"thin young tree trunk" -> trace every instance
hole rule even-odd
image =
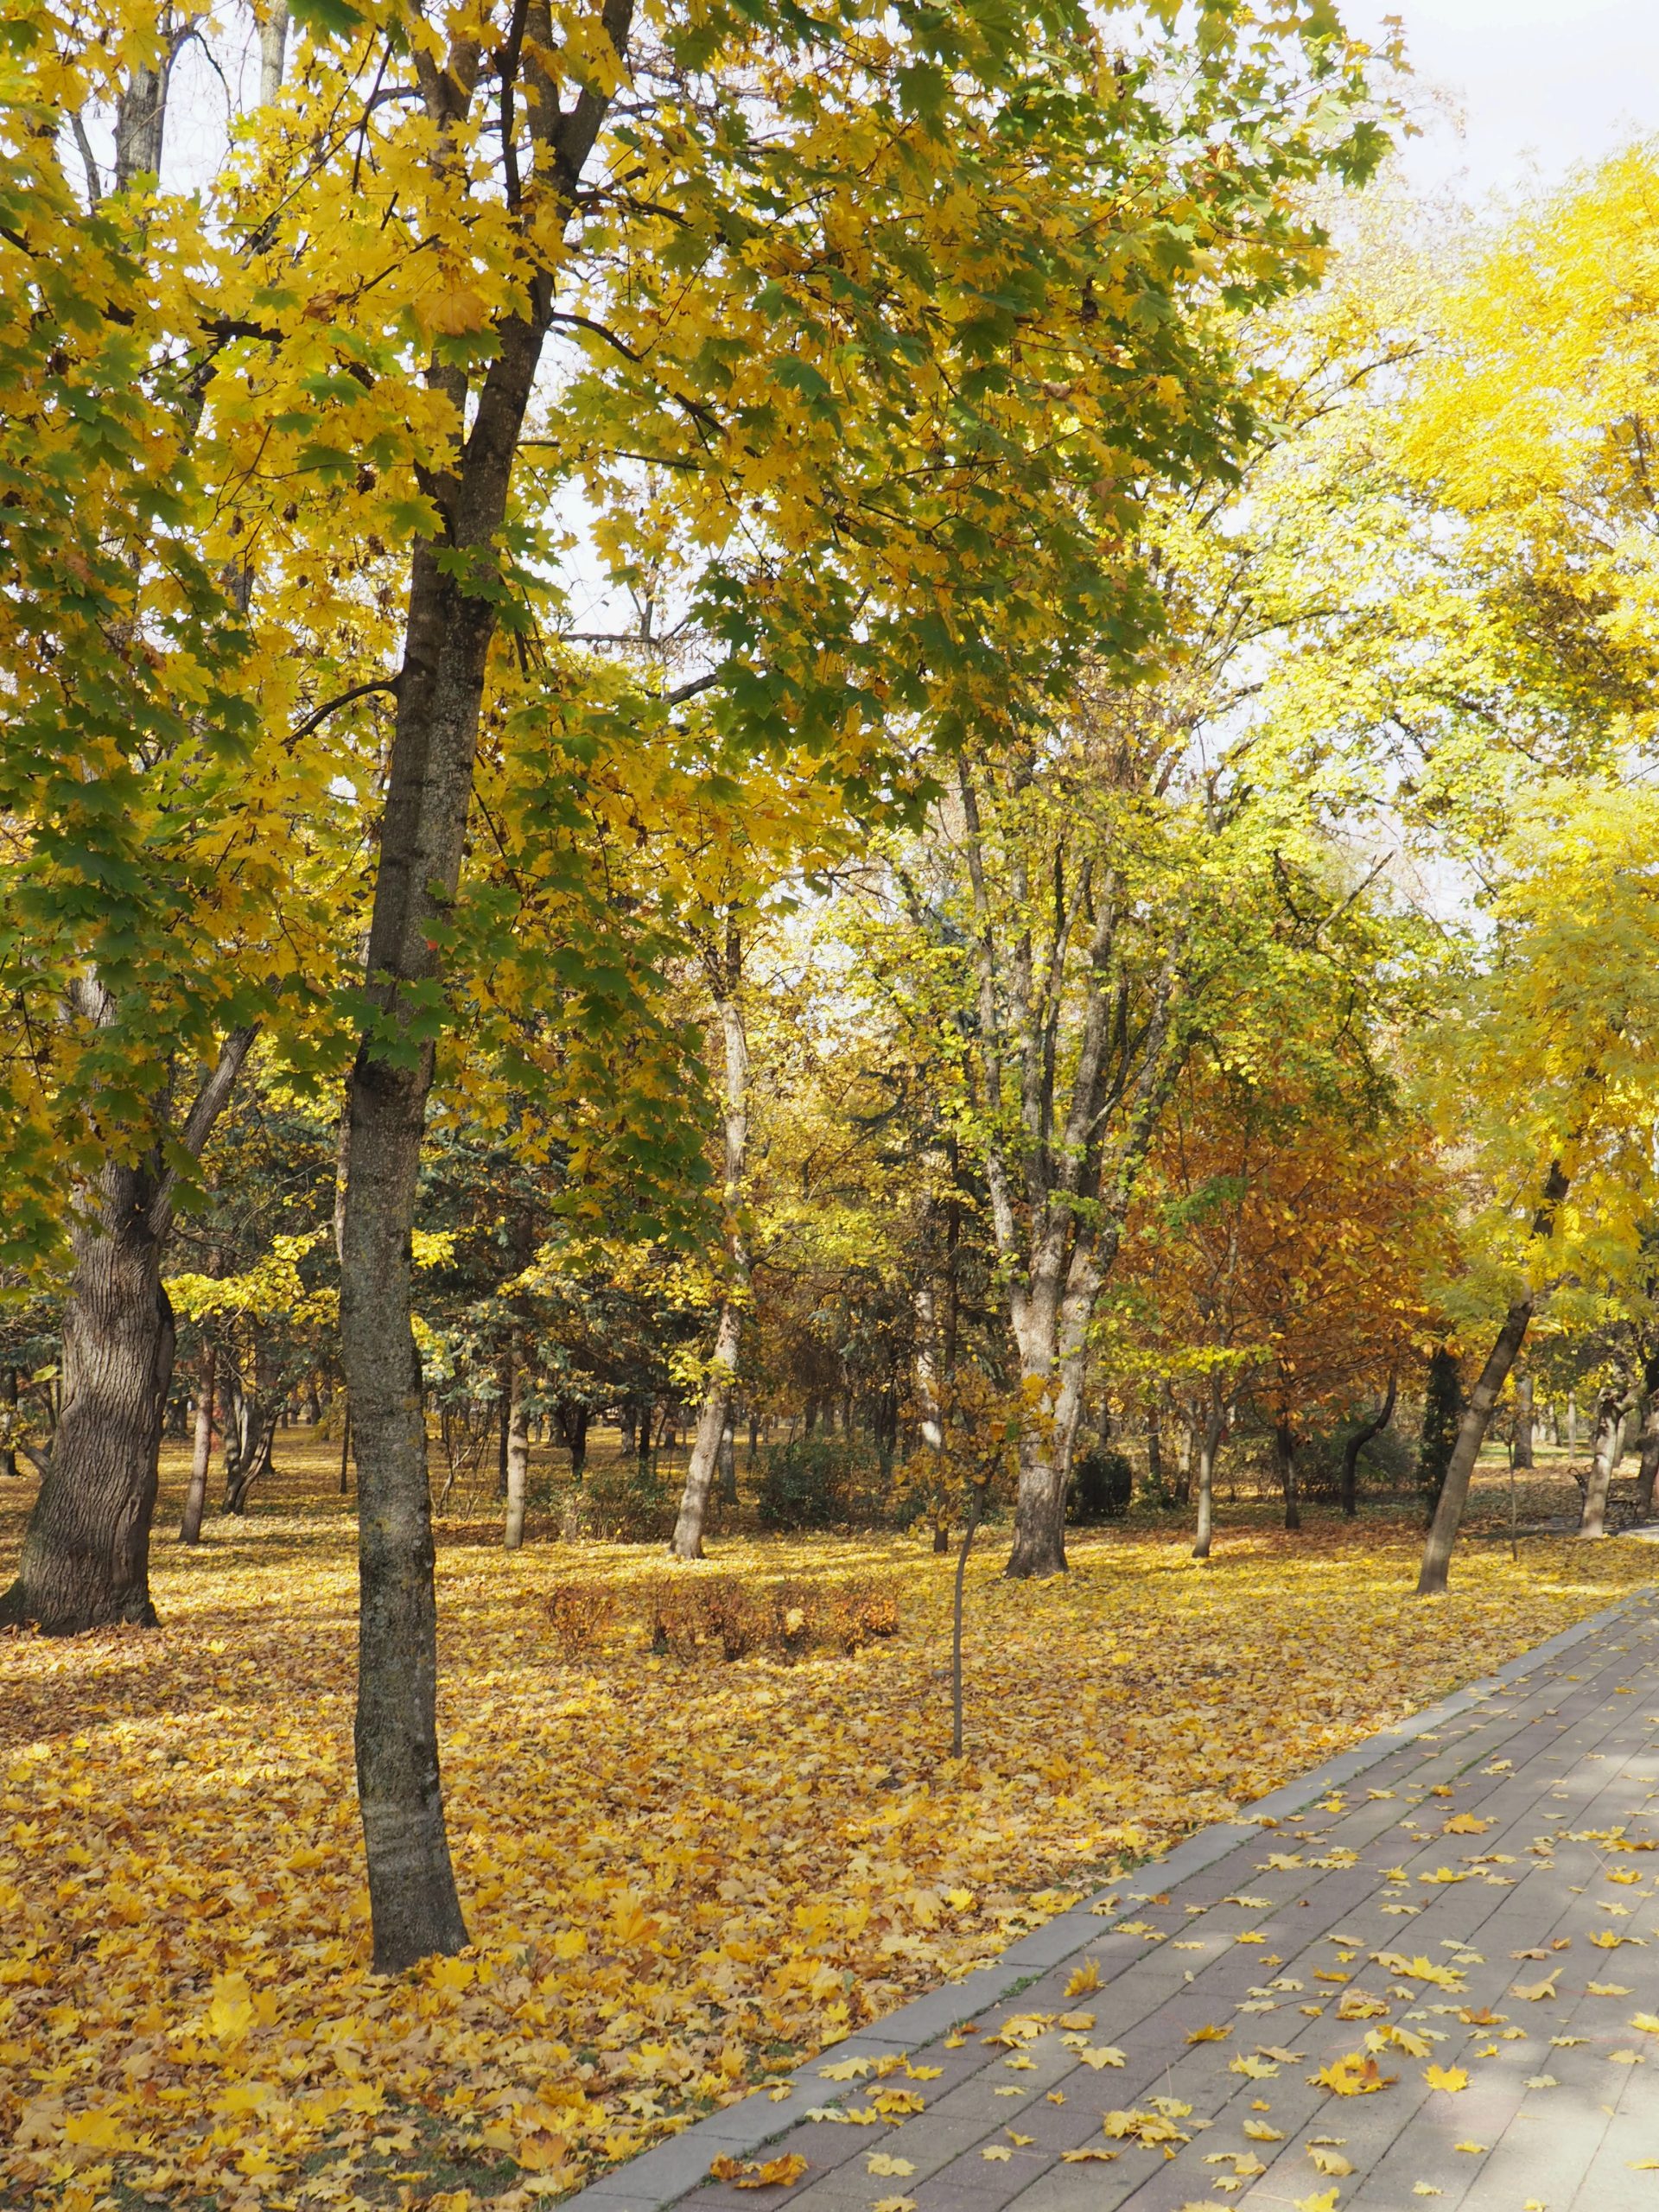
[[[180,1541],[191,1545],[199,1542],[208,1480],[213,1441],[217,1364],[215,1346],[210,1342],[204,1342],[200,1356],[197,1376],[197,1397],[192,1468],[180,1530]]]
[[[1397,1375],[1392,1371],[1382,1408],[1373,1420],[1352,1433],[1344,1446],[1340,1505],[1344,1517],[1351,1520],[1357,1516],[1357,1470],[1359,1456],[1365,1446],[1387,1427],[1394,1412],[1397,1391]]]
[[[963,1622],[965,1575],[969,1553],[982,1516],[988,1483],[976,1484],[959,1551],[954,1581],[952,1647],[952,1758],[960,1759],[963,1755],[964,1728]]]
[[[742,1306],[750,1279],[749,1255],[741,1216],[748,1124],[747,1108],[749,1064],[747,1035],[740,998],[742,955],[741,940],[734,919],[729,921],[717,976],[717,1008],[724,1048],[724,1191],[730,1288],[721,1304],[712,1357],[670,1550],[671,1556],[684,1560],[701,1559],[709,1500],[730,1415],[741,1344]]]
[[[1198,1504],[1193,1558],[1207,1560],[1211,1555],[1213,1525],[1213,1488],[1215,1464],[1225,1427],[1222,1393],[1218,1384],[1212,1377],[1210,1404],[1199,1443],[1198,1459]]]
[[[504,1542],[506,1550],[518,1550],[523,1544],[529,1455],[529,1441],[524,1363],[516,1344],[511,1357],[511,1384],[504,1426],[505,1442],[505,1516]]]

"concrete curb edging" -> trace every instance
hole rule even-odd
[[[1214,1865],[1247,1839],[1253,1827],[1283,1820],[1372,1768],[1414,1739],[1427,1736],[1611,1625],[1647,1591],[1637,1591],[1511,1660],[1494,1674],[1381,1731],[1244,1808],[1234,1818],[1198,1831],[1139,1872],[1155,1873],[1159,1888],[1170,1888]],[[1090,1899],[1055,1916],[1016,1942],[988,1964],[923,1995],[830,2047],[837,2056],[883,2056],[916,2049],[1014,1993],[1038,1975],[1076,1955],[1140,1908],[1131,1904],[1111,1915],[1097,1914]],[[707,2178],[713,2158],[749,2158],[797,2123],[802,2107],[791,2102],[776,2104],[759,2089],[740,2102],[715,2112],[592,2183],[564,2202],[589,2212],[661,2212]],[[835,2094],[819,2088],[817,2070],[828,2051],[817,2053],[773,2085],[815,2090],[814,2102],[831,2102]]]

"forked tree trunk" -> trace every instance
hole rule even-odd
[[[1586,1484],[1578,1535],[1581,1538],[1594,1539],[1605,1537],[1607,1503],[1611,1482],[1621,1456],[1625,1421],[1632,1402],[1629,1391],[1614,1387],[1602,1392],[1598,1401],[1592,1465]]]
[[[1461,1523],[1474,1468],[1496,1404],[1521,1350],[1535,1306],[1536,1294],[1529,1289],[1510,1305],[1464,1413],[1427,1536],[1416,1591],[1419,1595],[1442,1594],[1446,1588],[1451,1556]],[[1531,1219],[1530,1236],[1535,1241],[1548,1236],[1571,1184],[1558,1160],[1552,1163],[1541,1203]]]
[[[1005,1573],[1013,1579],[1041,1578],[1067,1572],[1065,1545],[1065,1505],[1075,1440],[1082,1413],[1088,1330],[1099,1282],[1086,1250],[1075,1251],[1066,1289],[1057,1299],[1048,1285],[1039,1283],[1035,1295],[1016,1299],[1014,1319],[1023,1378],[1035,1404],[1029,1402],[1020,1428],[1014,1544]]]
[[[211,1342],[204,1342],[200,1356],[197,1376],[197,1395],[192,1468],[180,1530],[180,1541],[194,1545],[200,1539],[212,1453],[216,1378],[216,1351]]]
[[[63,1322],[60,1414],[41,1486],[28,1524],[16,1579],[0,1602],[0,1624],[36,1626],[48,1634],[68,1634],[118,1624],[156,1624],[148,1579],[149,1531],[157,1486],[157,1457],[174,1356],[174,1320],[161,1279],[162,1242],[151,1221],[157,1189],[147,1170],[111,1163],[88,1201],[92,1216],[73,1232],[73,1272]]]
[[[511,1358],[511,1381],[505,1417],[505,1509],[504,1545],[507,1550],[518,1550],[523,1544],[529,1459],[529,1437],[524,1363],[516,1345]]]
[[[1207,1560],[1211,1554],[1213,1527],[1213,1491],[1215,1464],[1225,1427],[1224,1414],[1220,1388],[1212,1383],[1211,1402],[1198,1445],[1198,1505],[1193,1558]]]

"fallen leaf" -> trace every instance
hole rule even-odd
[[[1436,2064],[1425,2069],[1423,2078],[1427,2086],[1433,2089],[1451,2093],[1459,2092],[1466,2087],[1469,2077],[1464,2069],[1458,2068],[1443,2068]]]
[[[872,2152],[867,2159],[867,2171],[873,2176],[899,2177],[907,2176],[915,2171],[913,2162],[887,2153]]]

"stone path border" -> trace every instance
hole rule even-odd
[[[1641,1590],[1512,1660],[1501,1669],[1368,1738],[1243,1809],[1236,1818],[1201,1830],[1135,1873],[1166,1891],[1225,1859],[1265,1822],[1281,1822],[1372,1769],[1414,1740],[1438,1730],[1617,1624],[1649,1592]],[[834,2059],[912,2052],[1020,1992],[1035,1978],[1070,1961],[1142,1908],[1128,1903],[1116,1915],[1102,1916],[1088,1900],[1046,1923],[1001,1952],[995,1961],[904,2005],[834,2045]],[[587,2212],[663,2212],[708,2181],[711,2162],[720,2157],[750,2158],[798,2125],[801,2107],[758,2090],[737,2104],[721,2109],[597,2179],[564,2202]],[[777,2082],[823,2101],[817,2071],[826,2055],[822,2052]],[[751,2196],[750,2203],[770,2202],[775,2191]]]

